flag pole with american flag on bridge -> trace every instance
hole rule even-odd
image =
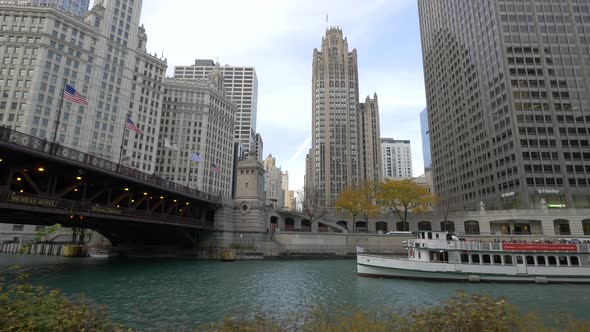
[[[130,130],[138,134],[142,135],[145,133],[132,121],[131,116],[131,114],[127,114],[125,118],[124,127],[121,143],[120,153],[119,158],[119,164],[121,164],[123,153],[125,137],[125,132],[126,130]]]
[[[54,144],[56,143],[58,130],[59,130],[60,120],[64,99],[77,104],[84,106],[88,105],[86,98],[79,93],[76,89],[68,84],[67,79],[63,79],[63,84],[62,91],[55,123],[55,125],[52,142]]]

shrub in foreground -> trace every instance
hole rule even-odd
[[[391,331],[408,332],[497,332],[509,331],[530,332],[555,332],[559,331],[590,332],[590,322],[576,320],[566,315],[557,316],[553,324],[547,324],[538,316],[534,314],[524,314],[514,306],[501,299],[494,299],[486,296],[468,295],[459,293],[456,297],[439,305],[424,309],[414,309],[404,315],[393,313],[379,316],[375,314],[361,311],[340,310],[336,311],[319,309],[302,318],[280,322],[258,318],[250,320],[233,320],[226,318],[223,322],[200,327],[198,331],[219,332],[290,331],[313,332],[387,332]]]
[[[109,318],[105,306],[97,307],[82,297],[76,300],[71,300],[62,295],[59,290],[50,290],[44,287],[23,283],[21,278],[11,285],[0,283],[0,331],[123,331],[122,326],[116,324]]]

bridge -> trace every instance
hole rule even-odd
[[[172,245],[186,247],[194,247],[202,234],[214,229],[216,212],[221,206],[221,197],[202,192],[102,158],[6,128],[0,126],[0,214],[2,223],[45,225],[61,224],[65,227],[88,228],[101,233],[115,245]]]

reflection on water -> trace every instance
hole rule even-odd
[[[277,318],[282,318],[301,313],[310,308],[320,306],[328,308],[353,307],[378,311],[389,310],[402,311],[414,306],[420,307],[439,303],[452,297],[458,291],[504,297],[525,310],[536,310],[547,316],[559,311],[571,312],[578,318],[590,319],[590,314],[584,307],[590,300],[590,286],[580,285],[490,284],[446,283],[364,278],[356,276],[355,260],[316,260],[220,262],[176,260],[134,260],[116,259],[104,260],[35,256],[0,255],[0,271],[6,271],[10,265],[23,265],[33,276],[33,281],[64,290],[68,294],[83,293],[99,303],[107,304],[114,319],[141,330],[152,329],[156,330],[195,326],[202,323],[221,320],[226,315],[234,317],[249,317],[257,313]]]

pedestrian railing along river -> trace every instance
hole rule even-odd
[[[54,143],[48,142],[47,140],[21,133],[5,127],[0,127],[0,142],[6,142],[49,155],[80,163],[136,179],[152,185],[160,187],[176,192],[192,196],[196,198],[214,203],[221,203],[221,195],[213,195],[167,180],[152,174],[148,174],[132,168],[86,153]]]

